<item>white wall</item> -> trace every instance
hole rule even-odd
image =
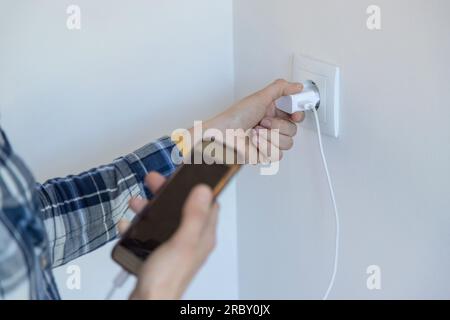
[[[216,1],[200,0],[190,1],[176,0],[126,1],[96,0],[12,1],[0,0],[0,96],[1,124],[7,132],[17,151],[27,161],[39,180],[75,173],[109,161],[179,127],[191,126],[195,119],[203,119],[221,110],[233,101],[232,1],[228,0]],[[236,212],[234,188],[232,186],[222,199],[222,206],[218,249],[197,279],[187,296],[191,298],[237,298]],[[103,298],[117,269],[109,258],[111,245],[74,262],[82,267],[82,291],[67,291],[65,266],[55,272],[64,298]],[[79,32],[66,29],[66,9],[70,3],[81,7],[82,28]],[[123,291],[116,297],[125,297],[128,289]]]
[[[450,3],[446,0],[379,0],[375,1],[357,0],[336,1],[332,0],[239,0],[234,2],[236,94],[240,97],[260,87],[273,78],[290,76],[290,58],[293,53],[301,53],[339,65],[342,71],[342,95],[341,136],[339,140],[325,138],[325,146],[335,184],[342,222],[341,260],[336,285],[330,298],[450,298],[450,168],[449,86],[450,80],[450,22],[448,18]],[[296,141],[296,145],[283,162],[278,176],[262,177],[250,169],[244,171],[238,183],[238,222],[240,289],[241,298],[322,298],[331,273],[334,241],[334,222],[314,132],[303,130]],[[372,3],[382,7],[382,31],[372,32],[366,28],[366,9]],[[366,287],[366,267],[375,264],[382,269],[382,291],[369,291]]]

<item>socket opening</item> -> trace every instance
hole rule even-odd
[[[310,82],[314,85],[314,87],[317,92],[319,97],[319,101],[317,103],[315,107],[317,111],[319,109],[321,101],[320,99],[321,95],[320,97],[320,92],[318,87],[316,83],[313,81]]]

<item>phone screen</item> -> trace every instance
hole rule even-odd
[[[133,222],[132,225],[119,244],[130,253],[141,260],[145,259],[160,245],[171,237],[180,225],[183,207],[186,200],[193,188],[200,184],[205,184],[210,186],[213,190],[215,195],[217,195],[234,173],[238,171],[239,166],[234,164],[230,165],[217,163],[207,164],[203,162],[202,164],[184,164],[178,169],[174,175],[158,192],[153,200]],[[194,149],[193,154],[201,151]]]

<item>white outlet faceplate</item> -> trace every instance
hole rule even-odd
[[[339,67],[313,59],[300,55],[295,55],[293,63],[293,82],[302,82],[306,80],[312,80],[319,88],[321,99],[320,106],[318,111],[321,128],[323,134],[333,137],[338,138],[339,134],[340,91],[340,76]],[[316,129],[313,113],[308,112],[305,119],[304,126],[311,129]]]

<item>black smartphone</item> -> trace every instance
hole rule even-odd
[[[172,236],[180,225],[182,208],[190,192],[196,185],[203,184],[210,185],[216,198],[230,180],[239,170],[240,166],[237,162],[238,156],[236,152],[225,145],[214,142],[203,142],[194,147],[189,157],[191,164],[182,164],[171,177],[160,189],[146,208],[133,221],[130,227],[114,248],[112,254],[112,258],[130,273],[137,274],[142,264],[153,251]],[[214,152],[205,152],[205,150],[217,150]],[[216,144],[212,149],[211,144]]]

